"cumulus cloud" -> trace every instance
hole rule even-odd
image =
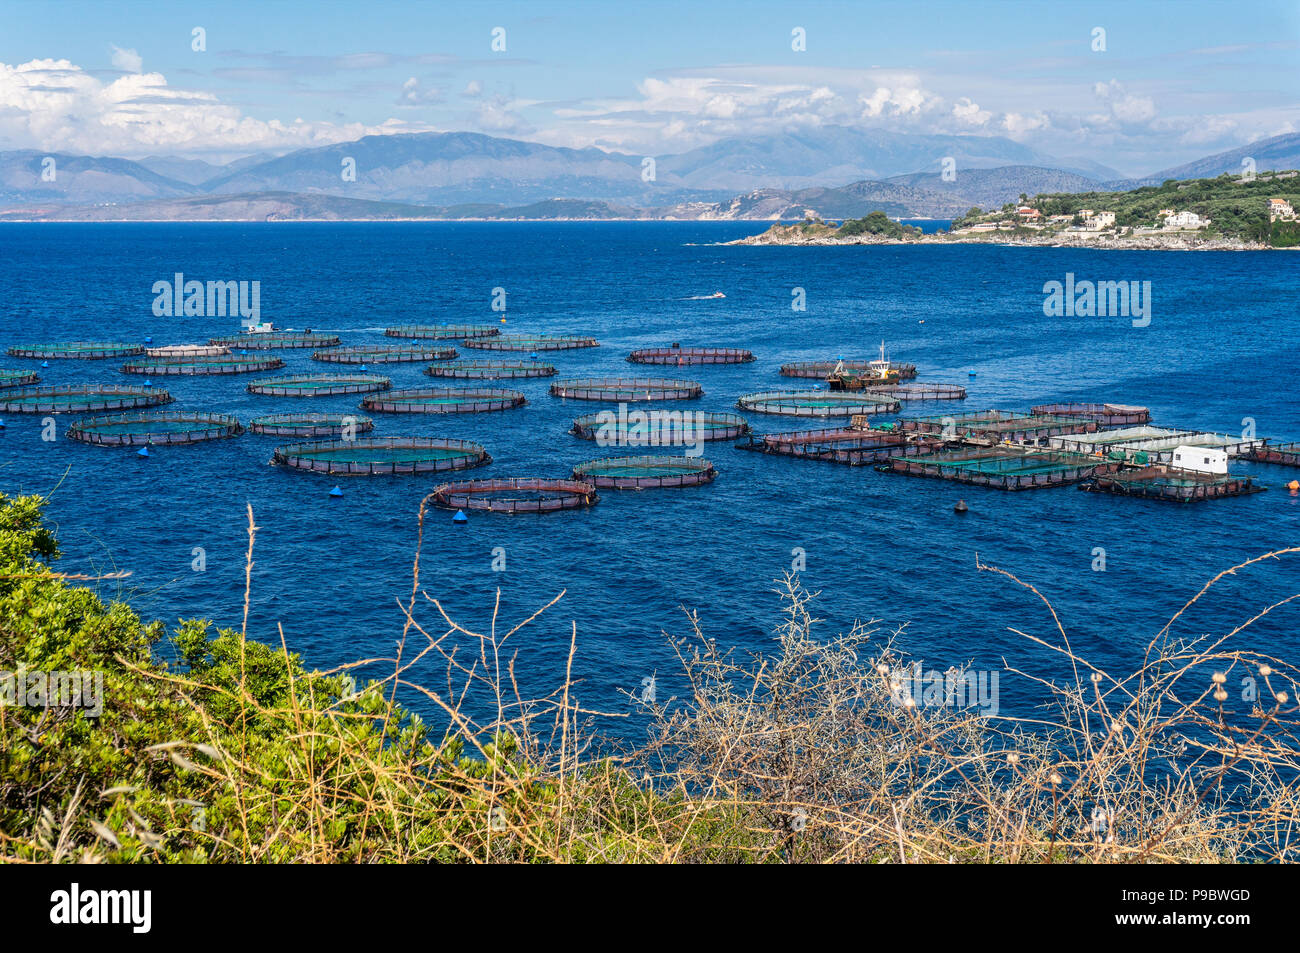
[[[433,87],[423,87],[417,77],[410,77],[402,85],[397,101],[398,105],[411,106],[417,106],[440,102],[442,98],[442,93],[440,89]]]
[[[1120,123],[1144,123],[1156,117],[1156,106],[1151,98],[1128,93],[1120,82],[1113,79],[1109,82],[1095,82],[1093,89],[1094,94],[1108,111],[1107,115]]]
[[[145,155],[158,152],[232,154],[323,145],[391,131],[420,131],[429,128],[390,121],[377,125],[252,119],[210,93],[170,88],[161,73],[130,72],[107,82],[66,60],[41,59],[17,65],[0,63],[0,139],[11,147],[86,154]]]
[[[133,73],[141,73],[143,65],[142,58],[135,49],[125,49],[112,45],[112,65],[117,69]]]
[[[483,88],[482,83],[476,80],[471,80],[466,85],[461,94],[465,98],[477,98],[481,96],[483,92]]]

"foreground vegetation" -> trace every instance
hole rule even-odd
[[[359,687],[348,673],[310,671],[296,655],[193,620],[169,633],[53,570],[58,545],[41,520],[42,499],[0,497],[0,672],[95,670],[105,679],[102,714],[66,707],[0,705],[0,858],[13,862],[370,862],[495,861],[800,862],[804,861],[1075,862],[1291,860],[1298,811],[1293,669],[1234,646],[1253,618],[1224,636],[1176,640],[1168,627],[1154,637],[1143,669],[1115,679],[1071,652],[1064,628],[1032,641],[1061,653],[1077,680],[1058,687],[1059,717],[1023,726],[952,706],[911,703],[898,686],[909,659],[866,627],[823,638],[797,580],[785,580],[786,615],[768,656],[743,659],[708,638],[697,615],[687,616],[685,637],[672,642],[681,664],[681,697],[645,703],[651,727],[644,745],[619,757],[596,757],[589,713],[574,704],[564,672],[549,697],[524,701],[515,692],[510,641],[529,622],[476,634],[454,623],[420,587],[417,557],[399,645],[387,676]],[[432,658],[446,666],[446,682],[435,689],[410,684],[412,666]],[[1227,693],[1245,674],[1260,684],[1253,711]],[[399,703],[399,694],[439,714],[435,728]],[[249,576],[257,532],[249,512]]]

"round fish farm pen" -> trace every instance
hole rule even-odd
[[[430,365],[424,372],[432,377],[463,379],[521,379],[547,377],[555,375],[557,371],[553,365],[529,361],[462,360]]]
[[[269,349],[322,348],[338,346],[341,342],[338,336],[305,332],[258,332],[209,339],[210,345],[242,350]]]
[[[386,390],[391,386],[391,380],[385,376],[364,374],[324,374],[320,375],[299,375],[260,379],[249,383],[247,389],[249,393],[278,396],[312,397],[364,393]]]
[[[448,360],[457,356],[457,350],[452,347],[399,346],[370,345],[344,347],[313,352],[312,359],[318,361],[353,364],[415,362]]]
[[[851,466],[872,464],[900,456],[914,456],[935,452],[943,448],[943,442],[937,438],[886,430],[851,427],[812,430],[751,436],[748,443],[739,445],[743,449],[800,458],[845,464]]]
[[[511,351],[550,351],[594,347],[598,346],[598,341],[590,337],[567,335],[539,335],[514,334],[463,339],[464,347],[477,349]]]
[[[103,446],[149,446],[190,444],[240,435],[244,430],[236,418],[221,414],[164,411],[90,418],[73,423],[67,432],[69,438],[85,443]]]
[[[348,433],[363,433],[373,430],[374,424],[371,418],[353,414],[299,413],[283,413],[256,417],[249,421],[248,430],[253,433],[281,436],[316,437],[340,437]]]
[[[736,439],[750,433],[752,427],[738,414],[696,411],[635,410],[617,412],[608,410],[575,418],[570,432],[580,438],[599,441],[602,445],[634,447],[673,447],[690,446],[699,441]]]
[[[1040,405],[1031,408],[1031,414],[1062,417],[1096,419],[1101,427],[1117,427],[1146,424],[1150,422],[1150,413],[1148,408],[1139,406],[1101,403],[1057,403]]]
[[[863,360],[825,361],[811,361],[787,363],[781,366],[780,375],[788,377],[825,379],[839,367],[848,372],[866,372],[872,370],[873,360]],[[908,380],[917,377],[917,370],[914,364],[895,362],[889,362],[889,370],[898,374],[899,380]]]
[[[904,401],[933,400],[964,400],[967,396],[966,388],[958,385],[931,383],[912,383],[908,384],[880,385],[868,385],[865,389],[867,393],[890,397]]]
[[[436,488],[425,500],[441,507],[460,510],[466,509],[514,514],[551,512],[592,506],[599,500],[595,488],[591,483],[575,480],[527,478],[500,478],[494,479],[471,480],[444,484]]]
[[[230,348],[218,345],[197,345],[183,344],[149,348],[144,352],[147,357],[172,359],[183,358],[216,357],[230,354]]]
[[[404,325],[386,328],[385,336],[396,338],[442,340],[464,339],[495,336],[499,334],[499,328],[492,325]]]
[[[132,356],[144,353],[144,346],[121,343],[89,342],[63,342],[26,345],[10,347],[7,352],[10,356],[33,359],[103,359]]]
[[[272,463],[297,469],[334,475],[409,475],[463,469],[489,463],[492,459],[481,445],[467,441],[437,438],[405,438],[392,437],[312,442],[281,447],[275,451]]]
[[[38,383],[40,378],[36,373],[23,370],[0,369],[0,389],[29,386]]]
[[[893,398],[865,393],[848,394],[825,391],[805,391],[801,392],[766,392],[747,395],[740,398],[737,405],[742,409],[762,413],[788,416],[811,417],[827,417],[894,413],[900,409],[900,403]]]
[[[719,347],[673,347],[646,348],[634,350],[626,359],[632,363],[679,366],[696,365],[736,364],[754,362],[755,356],[746,349]]]
[[[552,396],[571,399],[625,402],[688,399],[699,397],[704,393],[701,385],[693,381],[658,378],[589,378],[561,381],[552,384],[549,391]]]
[[[85,413],[146,408],[170,403],[173,399],[167,391],[158,388],[115,385],[57,385],[0,393],[0,412],[17,413]]]
[[[519,407],[526,403],[526,397],[517,391],[491,388],[421,388],[400,390],[371,395],[363,399],[362,405],[366,410],[392,413],[424,413],[431,414],[472,413],[498,411]]]
[[[284,367],[284,361],[277,357],[265,356],[258,357],[229,355],[213,357],[183,358],[148,358],[130,362],[122,366],[121,370],[125,373],[153,376],[200,375],[224,375],[267,371]]]
[[[598,489],[638,490],[656,488],[670,488],[696,486],[711,482],[716,476],[716,469],[707,459],[681,456],[625,456],[588,461],[575,467],[572,475],[574,480],[590,483]]]

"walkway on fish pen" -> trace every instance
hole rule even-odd
[[[749,436],[748,441],[735,445],[740,449],[855,466],[872,464],[895,457],[935,453],[943,447],[943,441],[935,437],[891,431],[851,427],[821,429]]]
[[[1048,436],[1096,431],[1099,427],[1096,420],[1081,418],[1069,418],[992,410],[969,413],[902,418],[897,423],[898,428],[905,431],[938,434],[949,440],[969,439],[993,441],[1034,442]]]
[[[1150,422],[1150,413],[1148,408],[1140,406],[1108,403],[1054,403],[1035,406],[1031,408],[1031,414],[1078,418],[1096,419],[1101,427],[1119,427],[1146,424]]]
[[[1250,448],[1239,454],[1240,459],[1286,466],[1300,467],[1300,442],[1290,442],[1275,444],[1265,441],[1263,445]]]
[[[1083,487],[1089,491],[1175,502],[1195,502],[1261,492],[1265,488],[1255,484],[1252,476],[1225,474],[1207,474],[1161,466],[1152,466],[1136,470],[1128,469],[1112,473],[1100,473]]]
[[[1119,463],[1074,453],[1011,447],[955,450],[914,457],[895,457],[876,467],[879,471],[934,478],[1010,491],[1063,486],[1088,479],[1100,473],[1110,473],[1119,469]]]

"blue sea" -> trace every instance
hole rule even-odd
[[[239,331],[236,319],[153,316],[153,284],[181,272],[195,280],[260,280],[262,317],[280,326],[338,332],[346,344],[384,343],[383,327],[401,323],[497,323],[492,289],[506,289],[506,331],[594,335],[601,347],[545,355],[565,377],[647,374],[624,359],[634,347],[672,344],[748,347],[754,364],[666,370],[701,382],[705,392],[689,409],[733,411],[741,394],[811,384],[778,376],[782,362],[875,355],[883,339],[894,359],[916,363],[920,381],[967,385],[966,402],[907,404],[904,414],[929,414],[1073,400],[1146,404],[1156,424],[1237,433],[1252,420],[1260,436],[1300,440],[1300,256],[1292,253],[1165,253],[983,246],[734,247],[717,244],[762,230],[759,223],[495,223],[489,224],[11,224],[0,227],[0,346],[60,339],[196,342]],[[416,618],[434,637],[446,631],[431,598],[462,626],[479,631],[506,629],[563,592],[560,602],[508,641],[525,694],[556,687],[576,625],[575,696],[586,707],[627,713],[626,697],[653,674],[668,695],[676,666],[668,639],[689,633],[684,610],[698,611],[705,635],[745,653],[769,650],[782,608],[774,589],[801,549],[825,635],[876,619],[881,635],[940,671],[956,664],[1001,671],[1001,713],[1031,715],[1045,692],[1007,667],[1052,680],[1071,675],[1065,659],[1012,630],[1059,642],[1049,611],[1033,594],[975,566],[978,558],[1020,576],[1053,602],[1076,652],[1114,673],[1137,667],[1149,638],[1215,574],[1251,557],[1300,543],[1300,499],[1284,487],[1299,472],[1269,465],[1233,463],[1270,487],[1265,493],[1194,505],[1159,504],[1062,488],[1006,493],[706,445],[719,477],[705,488],[603,494],[593,509],[540,516],[472,515],[464,527],[435,509],[426,528]],[[204,618],[238,628],[243,610],[247,505],[258,523],[249,636],[289,647],[316,668],[393,654],[411,591],[419,505],[433,478],[330,478],[268,466],[277,438],[253,435],[195,446],[154,449],[149,458],[66,440],[42,441],[42,417],[8,415],[0,435],[0,490],[46,494],[69,572],[131,574],[97,586],[152,619]],[[501,383],[527,393],[522,409],[462,416],[378,415],[375,435],[436,435],[480,441],[494,461],[469,476],[566,476],[575,464],[609,452],[567,433],[572,418],[604,406],[552,398],[547,379]],[[1176,622],[1174,636],[1220,635],[1299,589],[1294,554],[1229,576]],[[248,395],[247,376],[156,378],[177,400],[173,408],[250,416],[281,411],[354,411],[358,396],[301,400]],[[1043,284],[1082,279],[1150,281],[1153,319],[1140,329],[1125,317],[1044,317]],[[1269,613],[1230,644],[1300,659],[1296,604]],[[41,383],[142,383],[112,361],[51,361]],[[401,388],[434,384],[418,364],[373,366]],[[288,372],[335,371],[303,351],[281,351]],[[756,432],[801,429],[812,423],[748,413]],[[444,667],[427,661],[407,678],[440,686]],[[2,366],[36,368],[40,362],[6,357]],[[635,720],[611,728],[635,737]],[[800,287],[808,310],[791,310]]]

